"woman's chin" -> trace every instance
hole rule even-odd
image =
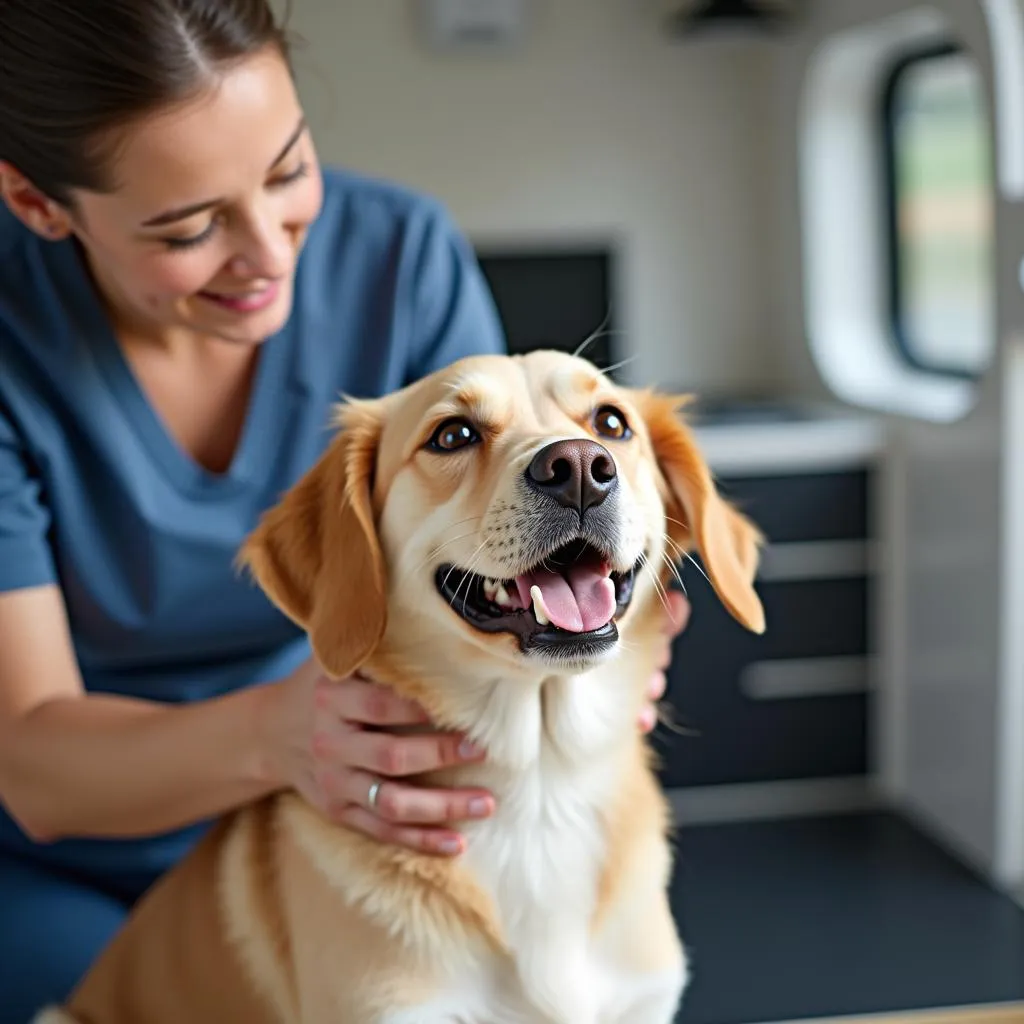
[[[267,326],[257,329],[253,326],[240,327],[232,329],[222,325],[203,332],[221,340],[236,344],[257,346],[268,340],[280,331],[286,322],[287,318],[276,318],[272,321],[268,321]]]
[[[258,345],[281,330],[287,322],[291,311],[290,290],[286,296],[283,292],[272,305],[256,312],[237,312],[220,308],[210,309],[208,303],[198,300],[207,309],[193,310],[197,314],[189,318],[193,329],[200,333],[234,343]]]

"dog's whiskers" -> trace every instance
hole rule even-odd
[[[682,580],[681,575],[675,564],[671,560],[666,553],[662,552],[661,557],[668,568],[671,575],[678,583],[685,595],[685,586]]]
[[[596,341],[605,338],[619,336],[625,336],[628,332],[624,330],[606,330],[598,329],[587,338],[577,349],[573,354],[579,356],[583,355],[583,349]]]
[[[474,567],[477,560],[476,555],[479,554],[481,549],[478,549],[470,563],[470,568],[467,570],[464,582],[468,581],[474,573]],[[467,582],[466,591],[463,598],[462,614],[465,616],[466,610],[466,602],[468,601],[471,585]],[[458,587],[455,595],[457,598]]]
[[[466,571],[464,582],[469,581],[475,573],[475,566],[478,561],[477,557],[481,552],[486,543],[486,541],[476,551],[470,561],[469,567]],[[467,583],[466,591],[463,598],[463,602],[462,613],[465,618],[467,603],[471,587],[471,583]],[[453,598],[453,602],[457,597],[458,591],[458,587]]]
[[[709,585],[713,586],[712,582],[703,568],[689,553],[684,552],[685,558],[691,562],[705,579]]]
[[[473,567],[477,561],[479,556],[488,543],[485,539],[473,553],[468,562],[467,567],[463,570],[464,575],[451,599],[450,604],[453,608],[459,592],[463,584],[467,584],[466,592],[463,604],[463,613],[465,613],[465,604],[468,599],[470,586],[468,585],[473,573]]]
[[[452,544],[465,539],[474,535],[476,531],[473,530],[455,537],[443,543],[434,546],[428,554],[427,562],[431,558],[436,557],[439,553]]]
[[[665,517],[666,521],[677,524],[684,529],[689,530],[692,528],[688,524],[681,521],[670,516],[666,515]]]
[[[463,573],[463,578],[458,585],[450,603],[454,603],[463,584],[470,580],[473,574],[473,568],[479,556],[486,544],[486,539],[472,554],[468,560],[466,566],[461,570]],[[468,586],[467,588],[467,597],[468,595]]]
[[[608,375],[619,369],[636,361],[639,357],[639,355],[634,355],[609,366],[604,368],[601,368],[599,372],[603,375]]]
[[[584,340],[573,352],[573,357],[581,357],[587,348],[595,341],[602,337],[611,315],[610,307],[599,326],[589,335]]]
[[[484,515],[472,515],[474,516],[469,516],[451,523],[449,527],[453,528],[474,521],[482,519]]]
[[[646,554],[642,554],[640,558],[641,566],[650,576],[653,582],[661,602],[667,613],[671,614],[665,590],[651,564],[649,559]]]
[[[666,532],[663,536],[666,543],[672,548],[679,558],[681,560],[685,560],[686,553]]]
[[[687,590],[684,582],[682,578],[682,565],[675,565],[663,551],[662,557],[666,559],[674,576],[682,590],[684,596],[688,596]],[[681,563],[686,561],[687,557],[687,553],[680,548],[666,533],[664,539],[666,543],[676,554]]]
[[[414,567],[404,574],[405,577],[416,574],[442,551],[450,545],[473,536],[476,531],[471,531],[462,534],[432,548],[425,558]],[[461,524],[469,520],[462,520]],[[460,523],[456,523],[452,526],[460,525]],[[480,517],[469,517],[472,518],[482,518]]]
[[[694,737],[701,735],[697,729],[679,724],[676,720],[678,713],[677,708],[665,698],[656,703],[656,716],[659,724],[669,731],[679,736]]]
[[[451,574],[455,571],[457,567],[453,564],[449,569],[444,578],[442,582],[442,588],[446,586]]]

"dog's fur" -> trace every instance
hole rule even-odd
[[[668,906],[669,818],[637,720],[663,628],[658,594],[673,547],[699,551],[711,582],[731,614],[753,631],[764,629],[763,611],[752,586],[760,538],[753,526],[720,497],[673,398],[615,386],[583,359],[536,352],[523,358],[479,357],[463,361],[384,399],[346,403],[339,415],[339,431],[321,461],[268,513],[246,544],[241,558],[273,601],[307,630],[321,664],[336,678],[360,669],[423,704],[438,725],[467,732],[488,750],[484,763],[436,772],[424,782],[488,787],[497,800],[494,817],[464,824],[468,850],[450,860],[388,846],[330,823],[293,793],[279,795],[225,818],[187,859],[154,887],[63,1009],[39,1020],[105,1024],[523,1024],[669,1024],[686,985],[686,958]],[[524,470],[538,450],[556,438],[597,438],[615,458],[619,483],[602,521],[609,554],[620,571],[647,553],[630,606],[617,622],[620,640],[602,653],[575,651],[566,660],[523,649],[512,634],[482,632],[465,622],[434,583],[442,562],[496,578],[509,578],[545,556],[547,505],[523,486]],[[471,420],[482,440],[458,451],[441,454],[424,445],[440,421],[457,416]],[[596,436],[592,412],[608,403],[625,414],[634,436],[617,440]]]

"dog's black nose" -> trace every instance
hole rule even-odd
[[[614,460],[608,450],[596,442],[582,439],[557,441],[544,447],[535,455],[526,472],[527,479],[532,487],[556,501],[564,507],[578,510],[581,518],[587,509],[601,503],[617,485],[617,473]]]

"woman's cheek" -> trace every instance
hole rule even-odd
[[[176,254],[171,258],[163,257],[149,266],[143,286],[143,291],[154,299],[179,298],[191,295],[206,288],[219,271],[219,264],[200,254]]]
[[[300,211],[297,219],[307,228],[318,217],[322,209],[323,201],[323,188],[322,179],[318,173],[314,173],[306,183],[305,189],[299,198],[298,205]]]

